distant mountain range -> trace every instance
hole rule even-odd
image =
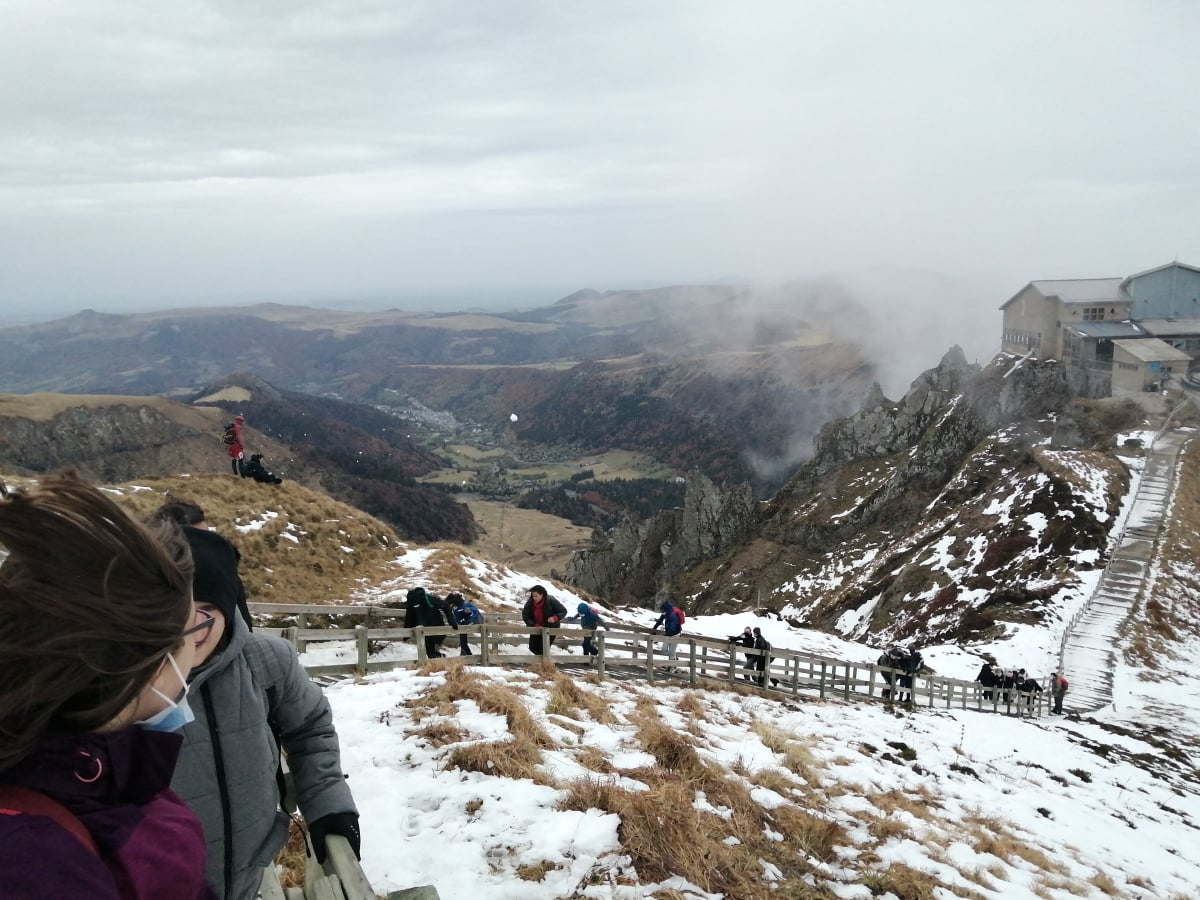
[[[767,497],[810,452],[812,437],[824,421],[856,409],[876,370],[853,339],[854,306],[842,297],[836,303],[810,285],[764,293],[734,284],[601,293],[584,290],[542,309],[506,314],[437,314],[394,311],[359,313],[270,304],[115,315],[86,311],[65,319],[0,330],[0,391],[167,396],[190,401],[239,372],[295,395],[329,396],[404,413],[416,401],[433,410],[446,410],[485,429],[509,429],[515,441],[596,449],[624,448],[646,452],[682,472],[694,468],[719,481],[747,481]]]

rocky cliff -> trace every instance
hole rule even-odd
[[[571,569],[579,584],[604,595],[606,584],[636,589],[641,600],[670,593],[701,613],[754,605],[780,612],[797,622],[855,637],[932,640],[945,636],[983,640],[1053,612],[1068,593],[1081,590],[1080,573],[1103,564],[1107,536],[1130,476],[1124,463],[1113,454],[1113,433],[1139,423],[1140,414],[1131,404],[1074,400],[1058,364],[1001,355],[983,368],[969,364],[955,347],[935,367],[917,378],[903,398],[892,403],[876,387],[856,414],[826,424],[815,439],[813,456],[769,502],[755,506],[731,505],[728,523],[703,518],[700,532],[722,536],[706,545],[660,521],[644,528],[639,541],[629,529],[598,554],[593,549]],[[700,560],[681,570],[666,565],[663,551],[682,539]]]
[[[652,606],[671,595],[671,580],[704,561],[725,552],[745,538],[754,519],[754,502],[749,486],[741,485],[724,491],[698,472],[688,476],[683,508],[662,512],[641,523],[627,520],[607,535],[595,541],[595,546],[574,555],[566,576],[569,582],[585,590],[623,604]]]

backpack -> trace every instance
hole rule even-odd
[[[677,616],[680,628],[682,629],[686,619],[685,615],[682,609],[678,607],[673,607],[673,613]]]
[[[35,790],[16,785],[0,785],[0,814],[30,814],[49,818],[73,836],[94,855],[99,856],[99,851],[91,834],[81,820],[62,804],[47,795]]]
[[[232,444],[236,443],[236,435],[235,426],[233,423],[229,423],[224,427],[222,435],[222,442],[225,444]]]

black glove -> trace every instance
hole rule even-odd
[[[357,858],[361,859],[360,847],[361,839],[358,822],[359,818],[357,814],[348,812],[330,814],[319,818],[309,824],[310,835],[318,863],[323,865],[326,855],[325,839],[328,835],[335,834],[345,837]]]

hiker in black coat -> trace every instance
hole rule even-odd
[[[755,645],[755,639],[751,629],[748,625],[740,635],[730,636],[728,639],[731,644],[739,645],[747,649],[752,649]],[[748,670],[754,669],[756,657],[750,653],[746,653],[744,662],[742,668]],[[750,675],[744,676],[748,679]]]
[[[561,602],[549,595],[543,585],[536,585],[529,591],[529,598],[522,609],[522,618],[526,627],[559,629],[561,621],[567,616],[567,611]],[[543,655],[548,652],[555,639],[555,634],[548,635],[548,646],[543,648],[542,636],[538,634],[530,634],[528,644],[530,651],[536,655]]]
[[[268,470],[262,462],[262,454],[257,453],[252,455],[249,462],[244,465],[243,477],[249,477],[258,482],[276,484],[280,484],[283,480]]]
[[[754,649],[762,651],[760,655],[754,657],[754,667],[759,673],[756,680],[760,687],[765,687],[770,661],[770,653],[772,646],[761,633],[760,629],[756,627],[753,629]],[[772,686],[778,685],[777,679],[771,678]]]
[[[420,627],[424,628],[450,626],[458,631],[458,625],[452,609],[445,600],[423,588],[414,588],[406,593],[404,628]],[[444,656],[440,648],[445,639],[445,634],[424,637],[426,654],[430,658],[440,658]]]

